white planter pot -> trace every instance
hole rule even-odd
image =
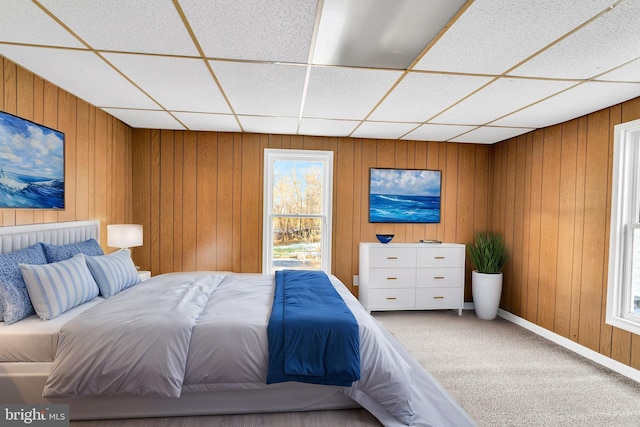
[[[481,319],[488,320],[494,319],[497,315],[501,297],[503,276],[503,273],[493,274],[478,273],[475,269],[472,273],[472,293],[475,310],[477,317]]]

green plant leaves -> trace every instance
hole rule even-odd
[[[471,244],[467,245],[468,251],[472,262],[478,272],[489,274],[496,274],[501,272],[508,258],[505,245],[500,234],[489,232],[478,232],[475,236],[475,244]]]

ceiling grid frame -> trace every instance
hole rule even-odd
[[[408,65],[380,66],[372,56],[370,65],[349,65],[349,55],[337,54],[333,64],[325,53],[323,63],[314,62],[326,20],[353,19],[336,15],[336,0],[283,0],[271,7],[258,0],[245,0],[241,7],[232,0],[211,0],[206,6],[191,0],[143,0],[133,5],[123,0],[101,3],[97,0],[34,1],[10,4],[0,21],[0,54],[43,78],[102,109],[132,127],[240,132],[251,132],[363,138],[410,139],[489,144],[640,96],[640,48],[630,40],[615,38],[617,16],[640,14],[640,6],[629,0],[569,0],[560,7],[549,0],[540,0],[559,9],[539,7],[534,14],[527,0],[460,0],[454,11],[440,17],[443,27],[431,29],[434,36],[423,45]],[[528,46],[520,46],[525,54],[500,73],[485,73],[482,68],[459,70],[439,60],[434,67],[429,67],[431,57],[441,58],[442,46],[465,46],[467,34],[484,34],[488,39],[500,37],[500,29],[465,27],[483,16],[496,16],[514,17],[514,22],[504,21],[512,35],[519,31],[517,19],[544,19],[538,23],[526,21],[529,33],[518,36],[536,38],[536,50],[527,52]],[[401,27],[380,28],[378,32],[361,31],[375,40],[349,40],[344,43],[368,43],[367,49],[384,47],[387,60],[397,53],[405,57],[411,53],[385,46],[387,35],[414,34],[410,24],[426,22],[427,9],[445,13],[442,8],[448,0],[399,0],[386,10],[384,0],[350,0],[345,3],[363,17],[376,24],[393,22]],[[190,79],[188,75],[177,75],[172,96],[182,101],[175,105],[164,105],[161,81],[146,81],[148,73],[130,74],[108,59],[119,54],[138,55],[147,67],[160,62],[143,59],[159,56],[168,60],[202,60],[212,80]],[[474,103],[481,107],[492,94],[498,102],[509,95],[507,86],[493,90],[494,84],[517,80],[522,84],[541,82],[564,82],[570,85],[548,93],[531,88],[527,97],[491,118],[485,110],[474,114]],[[578,72],[580,55],[588,56],[596,73],[579,76],[550,76],[520,72],[536,58],[538,69],[568,46],[584,46],[585,51],[566,61]],[[236,57],[205,49],[193,24],[203,28],[212,17],[226,26],[225,39],[248,51]],[[202,110],[179,92],[180,81],[202,87],[201,100],[212,90],[227,105]],[[287,45],[272,45],[279,40],[289,40],[297,53],[306,48],[306,60],[294,55],[253,56],[249,40],[259,40],[259,46],[269,46],[269,51],[286,52]],[[258,92],[243,95],[245,110],[238,110],[239,92],[229,92],[229,81],[240,78],[253,63],[254,71],[246,74]],[[592,39],[597,24],[599,37],[614,39],[623,53],[611,56],[613,62],[602,62],[597,52],[608,45]],[[488,80],[476,87],[470,79],[467,92],[450,101],[437,95],[455,89],[460,78]],[[153,15],[181,34],[179,41],[152,22],[144,22],[146,8],[154,6]],[[305,67],[302,81],[264,78],[293,67]],[[395,105],[413,106],[413,117],[389,117]],[[243,16],[238,22],[256,23],[265,33],[239,27],[233,16]],[[238,64],[222,79],[215,63]],[[131,14],[121,22],[149,27],[140,32],[114,20],[123,14]],[[93,79],[114,85],[111,91],[83,79],[90,72]],[[267,109],[247,111],[250,95]],[[410,95],[419,82],[437,82],[441,87],[424,87]],[[278,92],[291,96],[260,100],[261,95]],[[138,39],[161,34],[168,42]],[[97,63],[81,53],[90,53],[106,66],[96,69]],[[640,30],[629,29],[626,38],[635,39]],[[545,25],[554,25],[553,38],[545,33]],[[312,116],[309,106],[314,104],[322,116]],[[453,61],[464,49],[448,52]],[[317,95],[327,104],[319,110]],[[112,41],[110,28],[120,30]],[[234,52],[234,45],[226,45],[226,52]],[[362,111],[361,117],[344,113]],[[66,62],[75,66],[67,70],[62,67]],[[216,28],[208,28],[206,34],[215,34]],[[331,68],[333,72],[317,72],[322,68]],[[415,99],[397,98],[402,93]],[[418,92],[428,94],[415,100]],[[516,50],[508,57],[519,58]],[[432,111],[420,118],[420,111]],[[332,13],[322,13],[330,5]],[[431,75],[438,79],[418,78]],[[355,25],[349,20],[341,25]]]

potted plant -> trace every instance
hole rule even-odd
[[[502,290],[502,285],[503,275],[502,270],[507,260],[507,254],[505,245],[500,234],[491,232],[478,232],[475,236],[475,243],[467,246],[471,261],[475,269],[472,273],[472,293],[476,314],[480,319],[491,320],[497,316]]]

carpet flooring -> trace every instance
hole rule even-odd
[[[473,311],[464,311],[461,317],[452,311],[375,312],[374,316],[392,332],[480,426],[618,426],[640,426],[640,384],[595,363],[502,318],[489,321],[478,319]]]

